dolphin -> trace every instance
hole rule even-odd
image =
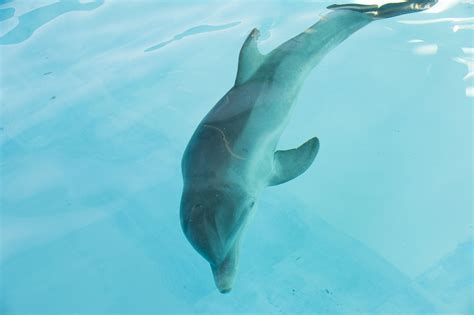
[[[237,74],[234,86],[224,95],[199,124],[186,147],[182,160],[183,188],[180,209],[181,227],[187,239],[198,253],[209,262],[217,288],[222,293],[230,292],[237,272],[240,246],[244,229],[255,209],[264,187],[282,184],[299,176],[310,167],[319,150],[319,141],[315,136],[298,147],[290,150],[277,150],[278,141],[287,124],[292,107],[306,77],[325,55],[358,30],[375,20],[425,10],[434,5],[437,0],[416,0],[400,3],[390,3],[382,6],[353,4],[333,5],[328,8],[334,11],[324,16],[315,24],[267,54],[262,54],[258,48],[259,30],[251,30],[240,51]]]

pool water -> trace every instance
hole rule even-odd
[[[184,236],[179,223],[179,206],[182,187],[181,156],[199,121],[234,83],[240,47],[252,28],[261,29],[260,48],[266,53],[316,22],[333,1],[280,1],[22,0],[4,0],[0,2],[0,143],[1,147],[0,314],[115,313],[447,313],[470,314],[474,313],[472,141],[474,94],[474,3],[470,0],[445,0],[426,12],[377,21],[363,28],[327,55],[306,80],[279,146],[284,149],[294,148],[316,135],[321,143],[319,153],[309,170],[293,181],[266,189],[243,238],[239,271],[232,293],[222,295],[216,290],[208,263],[193,249]]]

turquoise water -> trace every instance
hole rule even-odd
[[[472,128],[474,92],[474,6],[472,1],[440,1],[437,10],[379,21],[366,26],[326,56],[306,81],[279,146],[292,149],[315,135],[322,143],[314,165],[296,180],[266,189],[242,242],[240,267],[233,292],[222,296],[215,288],[208,263],[198,255],[185,238],[178,221],[182,184],[180,164],[184,148],[200,120],[234,83],[239,49],[252,27],[261,29],[261,50],[267,52],[317,21],[331,2],[305,1],[17,1],[0,0],[1,122],[1,222],[0,313],[246,313],[448,313],[473,314],[474,303],[472,177]]]

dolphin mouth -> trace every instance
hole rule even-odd
[[[220,293],[225,294],[227,294],[231,292],[232,288],[218,288]]]

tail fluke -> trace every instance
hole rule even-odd
[[[375,5],[347,4],[337,5],[337,4],[328,6],[327,9],[334,10],[347,10],[360,12],[369,14],[378,19],[388,18],[400,15],[414,13],[426,10],[434,6],[439,0],[409,0],[404,2],[388,3],[381,6]]]

